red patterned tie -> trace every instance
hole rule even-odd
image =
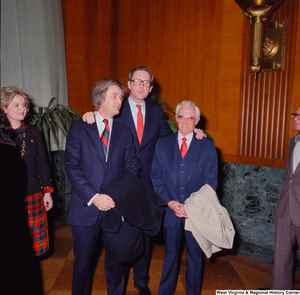
[[[183,140],[180,151],[181,153],[182,158],[184,158],[187,152],[187,144],[186,142],[187,140],[184,136],[182,139],[182,142]]]
[[[138,104],[136,105],[139,110],[138,109],[137,120],[137,136],[140,144],[141,144],[143,133],[144,126],[143,121],[143,116],[141,110],[141,106],[142,105]]]
[[[107,154],[108,146],[109,134],[110,130],[109,128],[108,121],[109,120],[105,119],[102,121],[105,123],[105,127],[103,132],[101,136],[103,149],[104,153],[105,159],[107,159]]]

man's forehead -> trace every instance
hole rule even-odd
[[[181,106],[179,110],[179,114],[183,113],[182,112],[186,114],[186,113],[195,114],[195,108],[192,106]]]
[[[139,78],[139,76],[143,76],[143,77],[147,76],[150,80],[150,75],[147,71],[143,70],[138,70],[134,72],[132,77],[135,78]]]
[[[113,93],[118,93],[122,92],[121,88],[117,85],[110,85],[108,89],[108,92]]]

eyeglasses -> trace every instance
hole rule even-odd
[[[299,121],[300,119],[300,114],[295,113],[291,113],[291,117],[293,120],[296,116]]]
[[[149,88],[151,86],[151,82],[147,80],[142,80],[138,78],[131,80],[135,86],[139,86],[142,82],[145,88]]]
[[[195,118],[191,116],[187,116],[179,115],[177,117],[178,121],[188,120],[186,121],[191,122],[195,120]]]

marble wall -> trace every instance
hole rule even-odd
[[[269,248],[273,248],[274,242],[275,220],[275,209],[283,186],[285,170],[283,169],[264,167],[224,162],[220,165],[219,174],[218,196],[222,205],[227,208],[236,229],[236,239],[248,243]],[[55,191],[54,197],[57,208],[63,212],[68,211],[71,195],[71,186],[68,180],[65,172],[64,157],[64,151],[52,153],[52,172]]]
[[[58,151],[54,152],[51,152],[52,161],[50,166],[51,168],[52,179],[54,190],[53,197],[56,209],[62,212],[66,212],[68,211],[71,198],[71,185],[67,177],[66,173],[64,157],[64,151]]]
[[[283,169],[265,167],[223,162],[220,169],[218,193],[219,199],[223,206],[227,208],[235,227],[238,239],[245,242],[273,249],[274,244],[275,222],[275,212],[277,204],[284,182],[285,170]]]
[[[220,166],[218,179],[219,183],[217,193],[221,203],[228,211],[236,230],[236,234],[234,246],[234,251],[252,258],[272,264],[273,260],[274,237],[275,227],[275,212],[277,204],[284,182],[285,170],[283,169],[265,167],[239,164],[235,163],[222,162]],[[71,198],[71,186],[66,175],[64,161],[64,151],[52,153],[52,170],[54,189],[54,200],[56,211],[52,213],[55,223],[65,221]]]

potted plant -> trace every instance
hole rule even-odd
[[[67,178],[65,169],[64,158],[64,151],[60,150],[59,134],[60,130],[64,136],[67,136],[68,130],[72,122],[82,118],[78,112],[66,106],[60,104],[54,105],[53,104],[55,97],[49,101],[48,107],[38,107],[38,112],[30,112],[26,119],[27,123],[38,127],[44,139],[51,169],[52,179],[54,190],[53,198],[55,199],[55,209],[59,210],[51,210],[51,215],[55,214],[54,218],[59,222],[61,217],[63,222],[65,218],[64,213],[68,211],[71,195],[71,186]],[[56,152],[51,152],[51,142],[53,139],[58,149]]]
[[[72,122],[81,119],[81,115],[74,110],[66,106],[59,104],[52,106],[53,103],[56,98],[54,96],[50,101],[47,107],[38,107],[38,112],[30,112],[26,119],[27,123],[32,125],[36,125],[39,129],[41,133],[44,138],[49,159],[51,162],[51,145],[50,138],[53,138],[54,142],[59,150],[59,146],[58,133],[60,129],[64,136],[67,136],[68,130]]]

